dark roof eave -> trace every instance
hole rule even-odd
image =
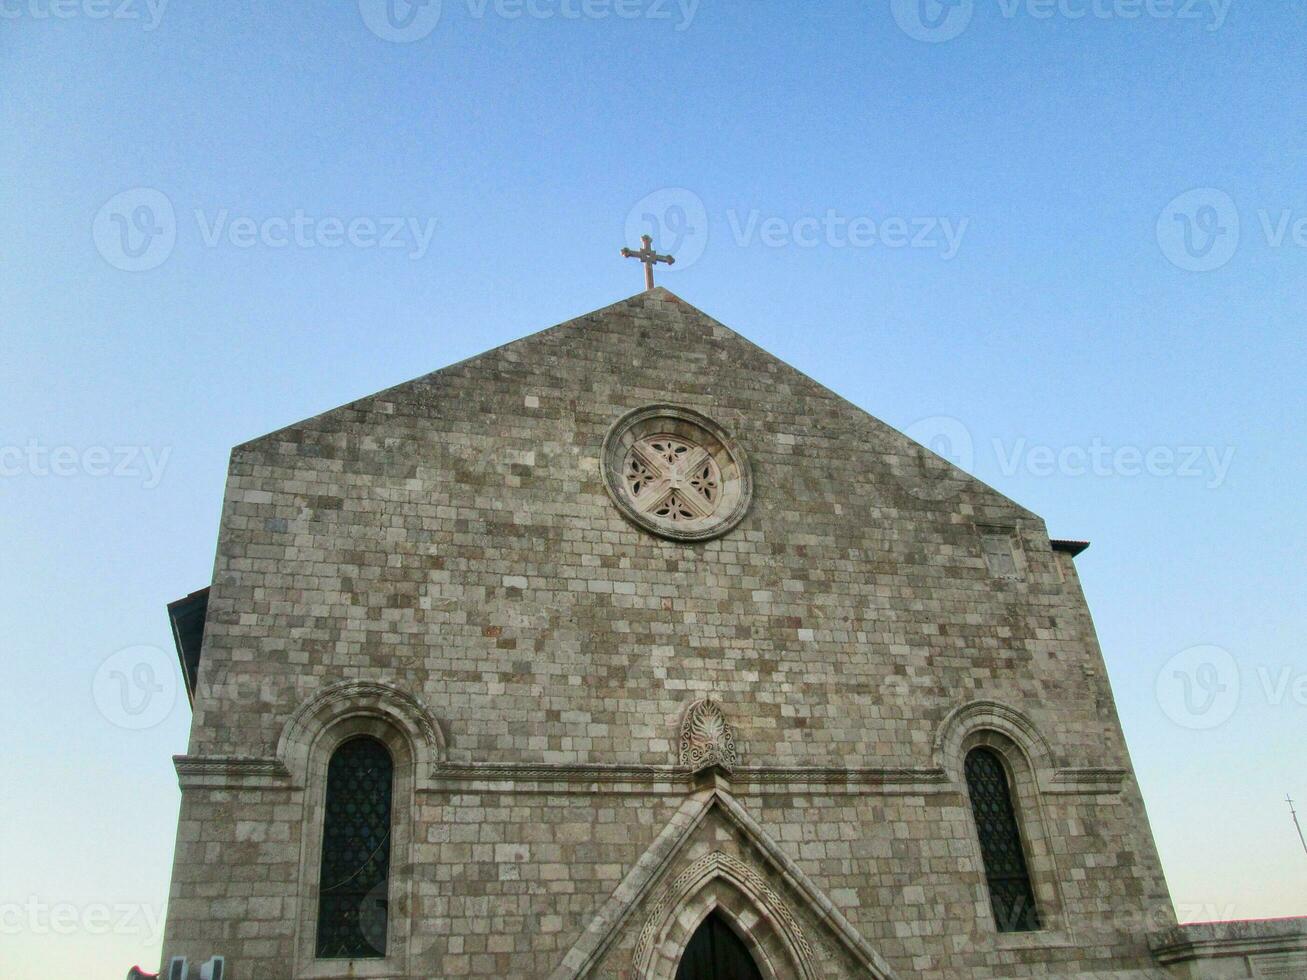
[[[1053,550],[1067,553],[1073,558],[1078,556],[1090,547],[1090,542],[1085,541],[1065,540],[1054,539],[1050,541],[1051,546]]]
[[[198,673],[210,588],[206,587],[167,604],[167,608],[174,641],[189,702],[193,702]]]

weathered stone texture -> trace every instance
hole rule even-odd
[[[657,290],[240,446],[232,454],[188,757],[214,761],[211,776],[186,775],[165,954],[227,955],[232,977],[346,976],[345,967],[304,961],[313,775],[278,756],[288,718],[318,693],[345,680],[389,684],[429,710],[443,742],[410,762],[405,857],[395,867],[409,890],[391,910],[411,931],[397,976],[549,977],[692,790],[677,766],[679,726],[689,703],[714,694],[733,728],[739,760],[728,791],[900,978],[1158,977],[1145,935],[1175,922],[1084,599],[1070,557],[1053,549],[1042,521],[667,293]],[[660,539],[624,520],[600,481],[599,452],[609,426],[630,409],[656,402],[684,405],[720,423],[749,455],[756,487],[748,516],[726,536],[693,545]],[[1015,939],[994,933],[966,795],[944,722],[956,709],[976,701],[998,703],[1029,722],[1037,742],[1013,728],[1012,745],[1030,758],[1020,807],[1048,929]],[[867,975],[780,876],[775,880],[828,976]],[[677,860],[683,866],[715,848],[772,875],[728,828],[705,824]],[[982,525],[1013,529],[1017,577],[993,574],[982,549]],[[593,976],[627,977],[641,922],[638,905]]]

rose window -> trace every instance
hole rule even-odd
[[[659,434],[639,440],[629,451],[626,458],[625,477],[627,490],[637,510],[674,523],[710,517],[716,510],[720,499],[719,491],[721,480],[718,466],[706,449],[688,440],[665,434]]]
[[[629,413],[615,424],[605,441],[601,463],[607,488],[623,514],[633,522],[661,536],[679,540],[703,540],[721,535],[740,521],[749,505],[752,491],[751,476],[743,452],[719,425],[693,411],[670,406],[652,406]]]

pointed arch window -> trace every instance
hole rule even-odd
[[[394,767],[390,751],[377,739],[364,736],[347,740],[334,751],[328,766],[324,812],[316,952],[319,958],[384,958],[387,942],[392,790]]]
[[[1026,860],[1006,765],[995,750],[982,747],[971,750],[965,761],[965,771],[971,804],[976,825],[991,903],[998,930],[1005,933],[1037,931],[1042,927]]]
[[[676,980],[762,980],[761,974],[747,947],[721,915],[714,911],[703,922],[690,939],[677,970]]]

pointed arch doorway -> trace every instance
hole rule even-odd
[[[676,980],[763,980],[761,972],[744,943],[720,914],[715,911],[705,918],[688,943],[676,973]]]

